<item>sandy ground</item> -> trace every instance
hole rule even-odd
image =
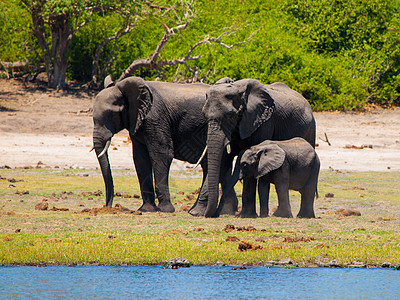
[[[43,84],[24,83],[21,81],[0,79],[0,167],[8,166],[12,168],[19,167],[35,167],[39,164],[43,167],[76,168],[99,168],[94,152],[88,152],[92,147],[92,141],[91,137],[92,127],[91,108],[93,103],[94,94],[85,90],[74,88],[67,92],[47,90]],[[363,113],[315,113],[317,124],[317,152],[321,159],[322,169],[331,169],[345,171],[400,171],[400,108],[390,109],[375,108]],[[128,141],[127,132],[122,132],[114,137],[110,153],[110,160],[113,168],[133,168],[131,152],[131,145]],[[173,160],[172,170],[185,170],[189,164]],[[327,136],[329,143],[325,140]]]

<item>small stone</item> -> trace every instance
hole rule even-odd
[[[391,263],[389,262],[385,262],[381,264],[381,268],[390,268],[391,267]]]
[[[352,268],[366,268],[367,266],[367,264],[363,262],[354,261],[352,262],[351,263],[347,265],[347,267]]]
[[[282,265],[293,265],[293,261],[289,258],[284,258],[286,259],[282,259],[278,262],[277,263],[277,264]]]
[[[334,268],[339,268],[343,267],[335,260],[333,260],[327,263],[328,268],[329,267]]]
[[[190,261],[182,257],[177,257],[179,258],[173,258],[166,262],[165,267],[169,269],[176,269],[179,267],[190,267]]]

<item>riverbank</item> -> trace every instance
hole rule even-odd
[[[209,265],[262,266],[269,265],[351,267],[397,267],[400,263],[400,217],[400,209],[398,193],[400,189],[400,172],[355,172],[321,171],[319,188],[320,198],[315,201],[316,219],[286,219],[274,217],[251,219],[244,219],[228,216],[212,219],[191,216],[187,212],[196,199],[196,191],[201,181],[194,171],[185,171],[185,177],[175,171],[170,182],[172,202],[176,209],[176,213],[137,213],[141,203],[139,186],[133,172],[128,170],[115,170],[116,195],[113,209],[104,209],[103,182],[96,170],[38,168],[34,169],[1,169],[0,192],[0,265],[160,265],[172,258],[184,257],[194,265]],[[300,201],[298,192],[290,192],[293,215],[298,213]],[[269,209],[274,209],[277,204],[276,195],[272,193]],[[240,184],[236,187],[239,195],[241,190]]]

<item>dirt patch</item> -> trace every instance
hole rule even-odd
[[[91,134],[92,130],[92,108],[95,92],[83,88],[73,87],[68,91],[48,90],[44,84],[28,83],[18,80],[0,79],[0,147],[0,166],[19,167],[37,167],[39,163],[42,168],[98,168],[98,163],[94,153],[88,153],[92,146]],[[317,124],[317,151],[320,157],[322,169],[365,171],[400,171],[400,108],[388,109],[373,108],[366,112],[358,113],[315,113]],[[109,153],[112,168],[133,168],[130,143],[127,132],[123,131],[114,137]],[[189,164],[173,160],[172,171],[186,171]]]
[[[80,212],[89,214],[96,215],[103,213],[107,213],[114,214],[121,213],[132,214],[141,215],[141,212],[132,210],[123,206],[119,204],[115,204],[115,206],[111,208],[108,207],[104,205],[100,208],[84,209]]]

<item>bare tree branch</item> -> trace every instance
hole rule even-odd
[[[187,62],[200,59],[201,55],[191,56],[194,50],[201,45],[206,44],[218,44],[230,50],[235,50],[239,46],[249,42],[259,29],[251,34],[246,40],[230,45],[228,45],[221,40],[224,37],[230,36],[238,30],[229,30],[222,33],[217,37],[211,37],[207,36],[202,40],[194,44],[188,51],[185,57],[171,60],[158,60],[161,52],[171,36],[182,30],[186,29],[188,25],[188,21],[185,24],[179,25],[174,28],[168,28],[165,24],[163,25],[166,31],[154,51],[150,56],[149,59],[139,59],[134,61],[122,74],[117,81],[120,81],[132,75],[138,68],[146,68],[159,70],[160,67],[171,65],[184,65],[195,77],[197,74],[197,67],[192,69]]]
[[[170,10],[173,8],[169,8],[167,7],[161,6],[154,4],[151,2],[147,0],[142,1],[151,8],[153,9],[155,8],[161,10]]]

